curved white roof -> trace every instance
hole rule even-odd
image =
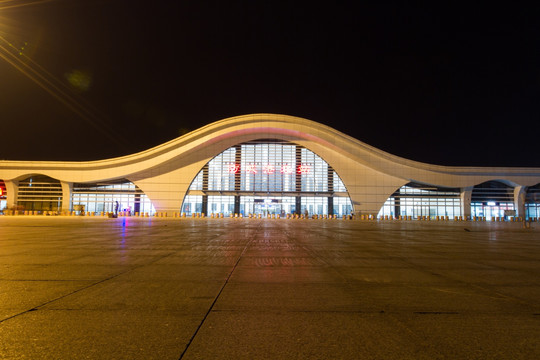
[[[439,186],[465,188],[491,180],[503,181],[514,186],[531,186],[540,183],[540,168],[488,167],[461,167],[433,165],[410,160],[385,152],[325,125],[307,119],[286,115],[262,113],[232,117],[209,124],[187,134],[155,147],[135,154],[103,160],[77,162],[47,161],[0,161],[0,179],[5,181],[20,180],[32,174],[43,174],[67,183],[80,182],[93,182],[119,178],[127,178],[137,183],[145,192],[153,193],[152,184],[166,184],[172,189],[168,196],[181,196],[193,178],[205,163],[229,147],[247,141],[264,138],[275,138],[297,143],[315,152],[329,163],[341,177],[355,204],[373,211],[396,189],[411,181]],[[181,174],[173,178],[176,173]]]

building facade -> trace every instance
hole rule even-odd
[[[0,209],[21,211],[63,213],[76,211],[98,213],[121,211],[132,213],[196,214],[258,214],[359,215],[415,218],[432,217],[484,217],[489,220],[506,217],[540,218],[540,168],[450,167],[422,163],[398,157],[375,148],[327,126],[303,118],[272,114],[252,114],[221,120],[151,149],[123,157],[88,162],[28,161],[0,161]]]

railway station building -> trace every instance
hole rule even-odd
[[[303,214],[341,217],[345,215],[415,219],[441,217],[449,219],[479,217],[488,220],[516,217],[536,219],[540,217],[540,168],[496,167],[459,167],[428,164],[405,159],[378,149],[325,125],[298,117],[274,114],[251,114],[217,121],[161,145],[135,154],[109,159],[81,162],[0,160],[0,210],[5,214],[20,212],[59,214],[78,212],[97,214],[119,211],[131,214],[164,214],[168,216],[202,214],[206,215],[257,214],[268,215]]]

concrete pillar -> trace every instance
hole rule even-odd
[[[460,194],[460,201],[461,213],[462,215],[465,219],[470,217],[471,215],[471,207],[472,193],[473,187],[465,187],[467,188],[462,188]]]
[[[514,189],[514,207],[516,211],[516,216],[519,217],[525,218],[525,207],[527,188],[526,186],[516,186]]]
[[[16,206],[18,201],[18,192],[19,182],[14,180],[6,180],[4,181],[6,188],[6,205],[8,209],[10,209]]]
[[[61,211],[64,212],[68,212],[71,210],[72,206],[72,201],[73,183],[61,181],[62,193],[62,206]]]

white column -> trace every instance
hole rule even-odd
[[[6,180],[4,182],[6,186],[6,196],[7,208],[10,209],[14,208],[17,204],[18,200],[18,192],[19,182],[14,180]]]
[[[516,216],[519,217],[525,217],[525,207],[526,195],[527,187],[525,186],[516,186],[514,189],[514,207],[516,211]]]
[[[461,189],[460,198],[460,203],[462,216],[465,218],[470,218],[471,216],[471,207],[472,193],[473,187],[466,187]]]
[[[62,207],[61,211],[63,212],[67,212],[71,211],[72,205],[72,199],[73,183],[61,181],[62,193]]]

